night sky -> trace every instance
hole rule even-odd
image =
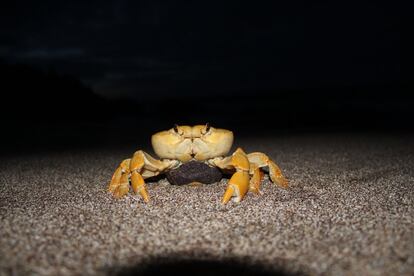
[[[78,77],[97,93],[107,98],[130,97],[137,99],[149,99],[173,95],[177,97],[198,94],[248,93],[259,90],[281,91],[295,89],[398,83],[402,81],[400,69],[401,62],[399,21],[400,15],[392,1],[271,1],[267,2],[255,1],[194,1],[190,2],[162,1],[45,1],[9,1],[0,8],[0,58],[10,63],[24,63]]]

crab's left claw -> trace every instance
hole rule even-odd
[[[222,200],[222,203],[225,204],[231,199],[231,197],[235,196],[235,200],[236,202],[240,202],[243,198],[247,192],[249,187],[249,176],[248,172],[240,171],[236,171],[233,175],[229,181],[228,186]]]
[[[228,182],[228,185],[223,197],[222,202],[224,204],[228,203],[228,201],[234,196],[236,202],[240,202],[248,191],[249,189],[249,179],[250,181],[249,170],[250,166],[249,161],[244,151],[240,147],[229,157],[221,160],[219,167],[226,169],[235,169],[236,171],[232,176]]]

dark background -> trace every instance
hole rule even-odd
[[[401,72],[401,9],[396,2],[366,1],[283,1],[270,3],[225,1],[218,2],[132,1],[57,1],[11,1],[0,5],[0,55],[2,147],[13,151],[80,146],[103,146],[148,143],[151,132],[169,128],[174,124],[195,124],[208,122],[212,125],[232,129],[239,136],[281,135],[285,133],[328,132],[412,132],[413,102],[412,81]]]
[[[263,230],[252,238],[252,254],[268,254],[265,248],[255,247],[255,239],[280,234],[281,259],[295,266],[296,244],[304,244],[317,257],[297,256],[304,261],[325,260],[318,264],[320,271],[339,268],[349,274],[360,269],[380,269],[387,265],[383,260],[391,260],[390,270],[410,267],[404,231],[411,210],[412,170],[414,101],[412,77],[402,72],[402,31],[404,8],[396,1],[128,1],[124,0],[64,1],[53,0],[31,1],[13,0],[0,3],[0,158],[5,227],[21,234],[13,247],[14,252],[24,245],[22,253],[8,258],[12,275],[14,265],[32,270],[34,262],[68,264],[76,256],[87,256],[78,260],[91,261],[87,242],[78,253],[66,255],[66,250],[93,236],[103,237],[115,255],[107,260],[115,266],[132,246],[151,252],[151,246],[161,244],[149,237],[148,248],[136,240],[125,248],[123,244],[132,241],[119,236],[112,238],[111,230],[128,220],[125,231],[131,235],[138,231],[149,232],[155,224],[137,225],[155,219],[169,227],[159,227],[160,241],[181,230],[189,235],[207,221],[219,223],[217,229],[244,235],[255,228],[241,227],[244,222]],[[236,145],[244,144],[246,149],[262,150],[276,160],[292,185],[286,194],[275,189],[267,203],[257,201],[241,213],[218,209],[209,203],[198,205],[198,199],[187,198],[172,189],[157,199],[154,190],[154,202],[165,209],[147,208],[133,214],[103,193],[113,172],[120,161],[131,156],[135,150],[150,148],[150,134],[180,124],[206,124],[235,131]],[[119,275],[134,275],[138,270],[143,275],[171,274],[228,275],[232,272],[241,275],[292,275],[277,271],[267,272],[261,265],[251,266],[237,256],[237,237],[224,232],[223,241],[231,246],[224,250],[238,259],[204,261],[195,259],[180,262],[181,254],[193,254],[182,250],[162,263],[158,258],[142,269],[140,258],[130,255],[138,264],[120,270]],[[351,253],[346,253],[332,237],[341,237],[340,243],[348,243]],[[37,242],[43,242],[39,255],[29,250]],[[276,216],[271,211],[284,205],[287,209]],[[195,214],[185,213],[188,206],[194,206]],[[195,224],[195,229],[185,229],[186,222]],[[42,233],[42,239],[32,239],[36,232]],[[318,236],[306,235],[313,227]],[[207,219],[202,217],[210,212],[217,213]],[[388,231],[373,231],[378,225]],[[60,239],[69,241],[58,248]],[[399,139],[383,139],[390,134]],[[351,227],[357,235],[347,235]],[[89,230],[72,232],[73,228]],[[290,237],[290,246],[283,238]],[[65,255],[69,261],[59,261]],[[102,222],[109,220],[108,228]]]

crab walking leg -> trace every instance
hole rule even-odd
[[[131,172],[132,170],[131,177],[131,182],[132,188],[135,194],[140,194],[146,203],[149,201],[149,197],[147,191],[146,192],[145,182],[141,174],[140,175],[141,170],[145,164],[145,153],[142,151],[137,151],[131,160],[130,167]]]
[[[115,197],[119,198],[128,193],[129,189],[129,183],[128,176],[130,172],[129,170],[130,162],[131,159],[126,159],[121,162],[119,166],[114,173],[112,177],[111,181],[109,185],[108,190],[113,193]]]
[[[248,191],[249,187],[249,182],[250,178],[249,173],[250,165],[247,157],[244,151],[239,147],[233,154],[232,156],[220,160],[216,160],[214,163],[220,168],[225,169],[235,169],[236,171],[229,180],[228,185],[223,197],[222,202],[224,204],[228,203],[228,201],[234,196],[236,202],[240,202]]]
[[[253,170],[253,175],[250,180],[249,190],[259,195],[260,191],[259,189],[264,176],[264,175],[263,171],[259,168],[257,168]],[[252,167],[252,162],[251,165]]]
[[[137,171],[133,171],[131,174],[131,180],[132,188],[135,194],[139,194],[138,193],[141,195],[145,202],[149,202],[149,197],[147,191],[146,192],[145,182],[143,178]]]
[[[269,169],[269,175],[271,180],[278,185],[283,188],[287,188],[288,186],[288,182],[284,176],[283,177],[281,170],[266,154],[259,152],[248,153],[247,156],[249,161],[252,165],[251,168],[257,168],[268,167]],[[254,176],[255,170],[250,169],[250,173]]]

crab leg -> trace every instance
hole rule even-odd
[[[124,196],[129,192],[129,182],[131,182],[132,189],[135,194],[140,194],[146,203],[150,200],[145,185],[144,178],[155,176],[176,165],[178,161],[166,160],[158,160],[141,150],[138,151],[136,151],[131,159],[124,159],[116,170],[109,185],[108,190],[117,198]]]
[[[244,151],[239,147],[233,154],[232,156],[216,161],[215,164],[219,167],[223,169],[235,169],[236,171],[229,180],[227,188],[222,199],[222,203],[225,204],[233,197],[235,197],[235,201],[237,202],[241,201],[247,192],[249,188],[249,182],[250,178],[249,173],[250,166],[249,161]]]
[[[137,151],[134,155],[132,159],[130,164],[131,176],[131,185],[133,190],[135,194],[140,194],[146,203],[149,201],[149,197],[147,191],[146,192],[145,182],[141,174],[139,173],[145,164],[144,154],[143,151]]]
[[[263,179],[264,175],[263,171],[259,168],[257,166],[257,168],[250,171],[253,171],[253,175],[250,180],[250,184],[249,189],[250,191],[258,194],[260,193],[259,190],[261,183]],[[252,163],[250,163],[251,167],[255,165]]]
[[[288,182],[284,176],[283,176],[281,171],[279,167],[265,154],[260,152],[255,152],[247,154],[248,159],[251,165],[250,169],[250,173],[254,175],[252,179],[256,177],[255,176],[256,171],[263,167],[268,167],[269,169],[269,174],[271,181],[277,184],[281,187],[283,188],[287,188],[288,186]],[[259,185],[255,184],[256,182],[252,180],[251,183],[252,186],[251,189],[255,190],[255,187],[259,188]]]

